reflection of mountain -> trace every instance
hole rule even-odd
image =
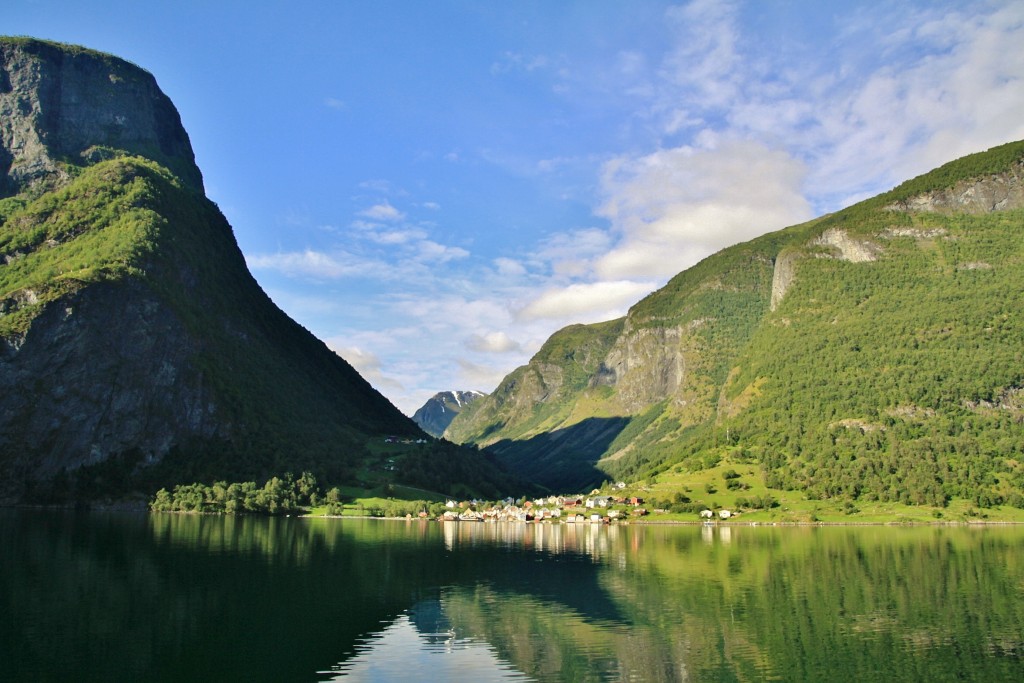
[[[440,600],[433,598],[420,601],[408,611],[409,620],[421,636],[432,642],[440,641],[444,643],[454,637],[454,630],[442,608]]]
[[[146,680],[309,681],[314,673],[354,654],[354,643],[400,614],[409,601],[409,581],[380,580],[389,567],[418,574],[417,540],[381,542],[386,534],[364,543],[356,537],[292,519],[275,520],[196,516],[89,515],[33,512],[31,516],[2,511],[0,533],[7,546],[0,559],[0,675],[5,680],[64,680],[70,670],[78,681]]]
[[[53,680],[74,669],[77,680],[306,680],[356,655],[359,645],[423,600],[438,599],[440,587],[494,582],[514,593],[537,593],[597,621],[622,617],[599,589],[594,560],[584,555],[543,556],[521,547],[502,547],[488,542],[451,552],[445,549],[439,524],[175,515],[74,515],[70,513],[0,511],[0,535],[6,542],[0,565],[0,677],[6,680]]]
[[[454,552],[488,543],[539,549],[555,558],[584,554],[598,561],[596,601],[608,602],[613,619],[596,618],[592,602],[587,613],[578,611],[565,599],[552,599],[544,593],[547,559],[532,574],[532,587],[496,575],[493,581],[454,585],[441,593],[445,616],[459,636],[485,641],[520,671],[538,680],[827,680],[1020,680],[1024,667],[1024,605],[1015,597],[1024,581],[1024,567],[1014,560],[1024,536],[1019,530],[746,528],[742,527],[629,527],[477,525],[454,525],[448,547]]]
[[[665,636],[649,626],[592,620],[558,602],[539,598],[533,595],[506,591],[501,586],[488,584],[471,587],[455,587],[445,593],[444,607],[457,631],[491,643],[499,655],[535,680],[554,681],[682,680],[685,669],[672,651],[672,645]]]
[[[172,515],[142,516],[0,511],[0,586],[0,679],[55,680],[74,670],[76,680],[313,680],[390,659],[400,644],[415,680],[438,680],[434,674],[461,657],[484,668],[477,680],[522,673],[536,680],[887,680],[1022,680],[1024,669],[1024,565],[1020,561],[1022,529],[673,527],[402,523],[368,520],[264,519]]]

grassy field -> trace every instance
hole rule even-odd
[[[1024,523],[1024,511],[1010,506],[979,508],[970,501],[953,498],[946,507],[920,506],[875,501],[812,500],[804,492],[769,490],[755,464],[731,462],[727,459],[708,469],[693,473],[674,471],[660,475],[656,480],[631,485],[623,490],[602,492],[619,497],[642,497],[649,514],[641,518],[631,516],[628,506],[615,506],[630,523],[701,523],[698,510],[707,507],[715,512],[715,524],[905,524]],[[353,517],[379,516],[402,517],[425,509],[434,519],[437,503],[443,503],[446,497],[438,493],[406,486],[386,485],[376,488],[338,487],[343,500],[340,512],[338,506],[315,506],[308,511],[311,516],[332,516]],[[655,511],[654,502],[672,502],[678,492],[689,498],[691,511]],[[737,499],[762,499],[770,496],[776,504],[763,510],[737,505]],[[728,510],[733,514],[726,522],[717,516],[719,510]],[[726,488],[729,481],[739,482],[732,489]]]
[[[986,522],[1024,523],[1024,510],[1009,506],[979,508],[970,501],[954,498],[944,507],[861,500],[853,501],[833,499],[820,500],[808,499],[806,492],[769,490],[765,485],[757,464],[731,461],[727,457],[713,467],[697,472],[671,470],[640,486],[632,486],[618,495],[636,495],[649,500],[672,500],[677,492],[681,492],[692,501],[715,511],[726,509],[735,514],[729,520],[735,523],[822,523],[868,524]],[[651,513],[644,521],[699,521],[698,513],[694,512]],[[751,509],[736,505],[738,498],[754,499],[770,495],[778,504],[766,509]],[[729,481],[740,482],[735,489],[726,488]],[[727,480],[726,473],[734,473],[738,476]]]

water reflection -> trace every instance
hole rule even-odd
[[[449,522],[441,525],[445,546],[449,550],[490,546],[528,550],[552,554],[572,553],[586,555],[595,560],[603,559],[619,541],[621,527],[586,523],[575,524],[549,523],[526,524],[514,522],[470,523]]]
[[[442,632],[420,630],[409,616],[403,615],[380,633],[358,644],[355,656],[326,672],[327,680],[368,681],[399,681],[403,680],[436,681],[529,681],[528,677],[517,671],[507,662],[501,660],[497,654],[486,642],[456,637],[453,630]]]
[[[257,681],[370,680],[721,681],[752,680],[819,681],[1024,680],[1024,528],[768,528],[713,526],[661,527],[552,524],[392,522],[372,520],[277,519],[156,515],[114,515],[0,511],[0,600],[0,680],[179,680],[190,678]]]

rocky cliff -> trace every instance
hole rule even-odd
[[[177,112],[147,72],[119,59],[80,48],[26,39],[0,39],[0,501],[51,500],[152,493],[156,486],[217,478],[239,481],[307,470],[335,483],[355,483],[371,444],[389,435],[422,436],[422,432],[326,346],[276,308],[251,277],[224,216],[203,194],[202,179]]]
[[[984,176],[958,180],[950,186],[927,191],[893,202],[887,207],[891,210],[978,214],[1016,209],[1024,207],[1024,162],[1017,162],[1004,171],[992,173]]]
[[[195,164],[191,146],[174,105],[160,90],[151,74],[125,61],[85,49],[27,39],[6,38],[0,46],[0,196],[10,196],[38,184],[57,185],[69,178],[68,164],[80,165],[111,155],[116,150],[153,159],[173,171],[193,189],[202,190],[202,176]]]
[[[1020,368],[1024,331],[1017,304],[1024,293],[1022,224],[1024,143],[1011,143],[949,164],[848,209],[723,250],[683,273],[630,309],[626,318],[597,326],[576,326],[555,334],[529,364],[512,372],[496,391],[456,418],[447,434],[495,450],[522,474],[549,486],[574,488],[609,478],[652,477],[661,473],[695,471],[726,458],[760,464],[764,486],[808,489],[809,495],[933,502],[960,496],[985,501],[1024,501],[1024,472],[1013,455],[1024,448],[1024,423],[1010,411],[978,407],[1002,404],[997,397],[1017,394],[1024,381]]]

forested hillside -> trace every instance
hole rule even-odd
[[[526,366],[509,375],[497,391],[454,421],[448,435],[492,448],[522,473],[538,473],[549,487],[579,486],[608,478],[635,480],[684,476],[724,462],[755,465],[768,488],[805,491],[810,498],[895,501],[942,506],[953,498],[967,498],[982,506],[1005,504],[1024,506],[1024,319],[1024,143],[1017,142],[964,158],[848,209],[723,250],[684,272],[633,307],[624,320],[572,329],[573,346],[559,344],[560,332]],[[573,467],[554,468],[549,458],[558,436],[605,425],[606,433],[573,456]],[[528,380],[541,385],[527,405],[518,389]],[[575,357],[584,348],[601,350],[581,365]],[[570,370],[587,376],[564,381]]]

